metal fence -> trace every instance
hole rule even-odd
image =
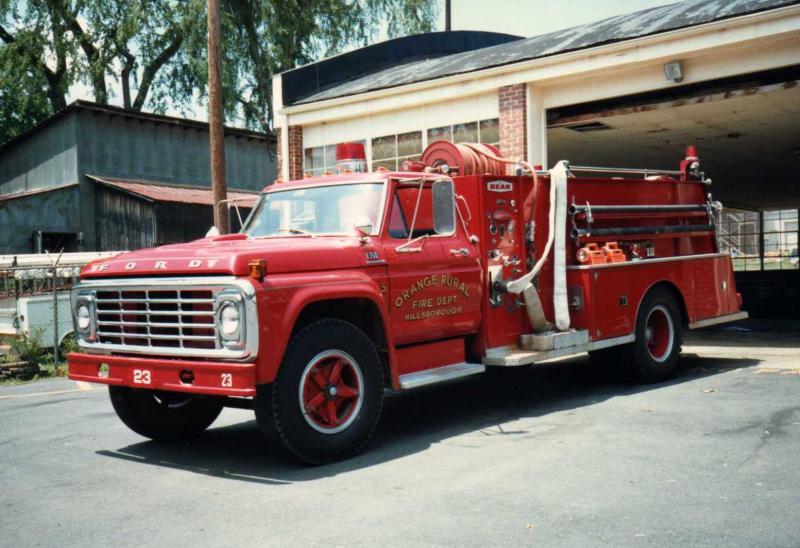
[[[71,331],[71,323],[69,301],[69,289],[78,282],[81,269],[87,264],[95,259],[112,256],[116,253],[72,253],[5,256],[0,256],[0,336],[36,336],[31,331],[36,328],[42,327],[42,343],[44,347],[52,344],[55,364],[59,362],[59,348],[66,332]],[[29,326],[28,330],[23,329],[23,325]]]

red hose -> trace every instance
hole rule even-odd
[[[524,217],[528,223],[531,219],[534,199],[538,186],[538,177],[535,169],[527,162],[523,160],[513,160],[502,157],[500,151],[492,145],[476,143],[454,143],[443,140],[432,141],[421,156],[421,162],[433,168],[437,168],[447,165],[450,171],[456,172],[460,175],[506,175],[505,164],[521,165],[533,175],[533,186],[523,205]]]

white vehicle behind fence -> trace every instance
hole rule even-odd
[[[23,336],[34,338],[45,348],[52,348],[55,342],[53,302],[54,298],[52,294],[44,294],[35,296],[18,298],[17,307],[4,308],[0,309],[0,336],[4,337]],[[59,291],[57,295],[58,301],[57,317],[58,321],[58,340],[61,345],[67,336],[73,332],[73,327],[70,309],[70,296],[69,291]]]
[[[64,253],[60,255],[35,254],[31,255],[0,255],[0,340],[23,336],[34,338],[45,348],[52,349],[56,343],[61,345],[73,329],[70,306],[70,287],[84,265],[96,259],[115,255],[119,252],[92,252],[88,253]],[[56,299],[58,304],[54,311]]]

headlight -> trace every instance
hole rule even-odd
[[[245,325],[244,306],[245,302],[242,294],[235,290],[227,290],[222,292],[217,296],[216,305],[216,323],[219,337],[223,345],[228,348],[243,348],[245,344]]]
[[[91,326],[91,312],[87,304],[80,304],[76,311],[76,323],[78,330],[84,332],[88,331]]]
[[[237,334],[240,327],[240,313],[236,304],[228,302],[229,303],[224,304],[219,315],[219,325],[220,331],[224,338],[238,338]]]
[[[94,339],[96,335],[94,296],[85,292],[73,297],[73,307],[74,325],[76,333],[80,339],[90,341]]]

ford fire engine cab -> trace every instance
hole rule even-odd
[[[561,161],[550,171],[506,159],[492,146],[438,141],[429,145],[419,162],[406,162],[403,171],[362,172],[363,160],[336,174],[273,184],[265,188],[240,233],[128,253],[87,265],[72,292],[71,303],[80,351],[69,355],[69,377],[75,380],[108,384],[112,405],[122,421],[135,432],[157,441],[198,434],[211,425],[224,406],[254,409],[258,424],[304,462],[319,463],[345,458],[363,447],[377,426],[386,389],[403,390],[484,372],[488,367],[516,367],[587,352],[597,364],[612,364],[651,382],[669,378],[677,372],[683,331],[744,318],[729,256],[719,251],[714,226],[721,204],[713,202],[694,147],[689,147],[679,170],[669,171],[580,167]],[[350,144],[344,156],[364,158],[358,145]]]

